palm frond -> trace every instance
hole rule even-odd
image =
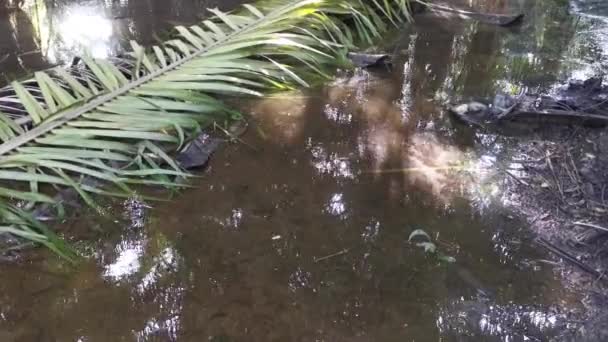
[[[322,74],[325,67],[334,63],[342,52],[360,42],[371,43],[387,30],[389,24],[399,25],[409,19],[409,0],[301,0],[281,1],[263,1],[256,6],[247,4],[239,11],[227,13],[214,9],[210,10],[214,16],[190,27],[177,26],[173,37],[159,45],[145,48],[131,41],[131,50],[121,59],[104,60],[83,56],[80,65],[67,69],[58,68],[36,73],[33,78],[0,89],[0,186],[0,211],[4,227],[0,232],[6,232],[46,244],[56,238],[29,219],[14,222],[15,210],[22,210],[6,203],[19,200],[22,208],[29,208],[38,203],[52,202],[46,191],[55,187],[72,187],[92,206],[91,193],[130,196],[133,184],[149,184],[179,187],[174,176],[189,177],[170,156],[183,147],[187,139],[215,122],[239,119],[239,115],[217,99],[227,96],[259,96],[274,89],[279,90],[308,85],[305,74],[310,73]]]

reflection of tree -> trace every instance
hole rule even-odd
[[[522,83],[528,86],[548,86],[557,79],[564,60],[564,55],[572,41],[576,28],[576,19],[568,14],[568,1],[535,1],[527,2],[524,8],[528,18],[520,34],[516,35],[507,35],[502,39],[501,48],[502,57],[499,66],[502,70],[502,77],[506,79],[511,83]],[[525,39],[521,39],[522,35],[530,37]]]
[[[448,64],[450,69],[443,85],[442,93],[484,97],[491,97],[498,91],[511,92],[520,85],[535,86],[552,84],[558,76],[563,64],[563,55],[571,44],[576,27],[574,18],[567,15],[568,2],[548,1],[536,1],[526,2],[518,9],[526,13],[526,21],[516,34],[507,29],[492,27],[488,25],[477,25],[473,22],[468,22],[464,31],[456,36],[452,49],[452,60]],[[486,1],[472,4],[474,8],[498,13],[509,11],[505,2],[497,1]]]
[[[100,58],[117,54],[130,39],[135,39],[143,43],[151,42],[156,34],[161,34],[171,27],[171,23],[193,23],[206,14],[204,9],[218,6],[224,8],[234,7],[240,0],[224,1],[212,0],[208,1],[182,0],[169,1],[161,0],[131,1],[118,0],[78,2],[67,0],[23,0],[20,7],[14,7],[10,10],[0,10],[0,66],[4,78],[13,79],[34,70],[42,69],[54,64],[69,63],[74,56],[89,52]]]
[[[43,68],[47,65],[42,56],[40,50],[39,32],[37,32],[34,24],[27,13],[17,8],[10,11],[0,11],[0,70],[2,70],[2,81],[13,77],[13,75],[23,73],[31,69],[36,69]]]

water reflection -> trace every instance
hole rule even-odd
[[[326,211],[330,214],[337,217],[346,218],[345,214],[347,210],[346,205],[344,202],[344,194],[338,193],[331,195],[331,198],[326,206]]]
[[[351,157],[341,157],[337,152],[328,152],[323,145],[319,144],[312,146],[312,141],[308,140],[307,143],[307,149],[309,149],[312,156],[312,162],[314,166],[320,174],[326,174],[336,178],[353,179],[355,176],[352,165]]]
[[[559,311],[554,308],[543,308],[511,304],[503,305],[495,303],[485,303],[463,300],[458,300],[441,309],[437,319],[437,327],[448,336],[465,336],[472,339],[488,338],[488,336],[499,337],[499,341],[544,341],[547,335],[551,335],[568,325],[570,318],[568,314]]]
[[[87,52],[96,57],[106,57],[119,54],[129,40],[134,39],[145,43],[151,41],[154,36],[169,28],[171,24],[197,22],[205,13],[205,9],[218,6],[224,9],[232,8],[241,1],[236,0],[226,1],[209,0],[137,1],[75,0],[71,1],[41,0],[24,0],[10,11],[2,10],[0,14],[0,65],[4,78],[13,79],[34,70],[42,69],[53,65],[70,63],[73,57]]]
[[[342,124],[349,124],[352,122],[353,116],[352,114],[343,111],[336,107],[326,104],[324,112],[327,118],[337,123]]]
[[[252,113],[260,118],[260,133],[265,137],[277,143],[292,143],[300,137],[305,123],[304,117],[309,99],[306,95],[296,93],[284,96],[272,97],[258,101],[254,105]]]
[[[42,68],[47,65],[42,56],[40,41],[36,38],[41,34],[37,29],[37,20],[44,20],[39,17],[31,18],[25,11],[18,9],[11,11],[0,11],[0,67],[3,71],[2,76],[6,78],[15,74],[27,68]],[[42,17],[45,17],[43,12]],[[6,80],[1,81],[6,82]]]
[[[116,251],[118,256],[114,262],[106,266],[105,269],[104,276],[118,280],[134,274],[140,270],[140,260],[144,254],[144,246],[139,240],[134,243],[128,243],[124,246],[120,246]]]
[[[140,261],[144,255],[147,242],[146,234],[144,230],[146,215],[146,205],[135,199],[128,199],[124,204],[123,217],[130,222],[126,230],[130,237],[124,239],[114,248],[114,252],[117,256],[115,261],[104,266],[105,270],[103,276],[118,281],[128,277],[140,271],[141,263]]]
[[[113,29],[113,22],[102,14],[104,11],[104,7],[82,6],[72,6],[64,11],[57,20],[56,36],[50,39],[46,53],[46,57],[50,63],[59,63],[67,60],[68,56],[80,55],[87,53],[96,58],[106,58],[117,52],[119,48],[118,41]]]

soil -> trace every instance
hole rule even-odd
[[[524,138],[518,143],[516,155],[526,156],[524,160],[514,160],[515,165],[519,164],[520,168],[509,172],[513,182],[513,195],[519,199],[515,207],[529,222],[532,229],[538,236],[538,241],[544,240],[557,247],[563,254],[550,252],[558,266],[554,269],[560,273],[567,285],[586,294],[583,303],[587,309],[589,320],[580,331],[580,338],[586,341],[608,341],[608,255],[608,129],[595,129],[576,126],[569,127],[551,127]],[[545,244],[538,242],[540,248]]]

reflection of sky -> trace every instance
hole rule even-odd
[[[313,146],[311,142],[307,148],[309,149],[312,156],[312,164],[319,174],[326,174],[336,178],[354,179],[354,174],[351,166],[351,162],[348,157],[342,157],[337,153],[329,153],[324,146],[320,143]]]
[[[119,43],[113,27],[116,23],[107,16],[107,8],[98,2],[90,2],[86,4],[75,4],[63,5],[58,8],[47,6],[45,1],[26,0],[23,6],[24,11],[29,14],[35,32],[39,35],[41,52],[51,64],[69,62],[69,58],[76,55],[81,55],[87,52],[94,57],[105,58],[113,54],[117,49]]]
[[[147,289],[151,286],[156,283],[163,274],[165,270],[170,269],[174,269],[177,267],[176,252],[173,248],[167,246],[160,254],[156,259],[155,257],[155,262],[146,275],[143,277],[138,286],[138,290],[143,293]]]
[[[237,229],[241,226],[242,220],[243,222],[245,211],[241,208],[232,208],[228,214],[226,218],[220,218],[220,214],[212,215],[207,215],[203,216],[203,219],[208,220],[217,224],[225,228],[233,229]]]
[[[337,107],[327,104],[325,107],[324,114],[325,112],[326,117],[330,120],[340,124],[349,124],[351,123],[353,118],[352,114],[347,113]]]
[[[111,53],[111,41],[113,32],[112,25],[112,21],[106,18],[102,13],[104,8],[75,6],[71,6],[63,12],[58,20],[57,35],[57,40],[61,40],[61,43],[56,41],[51,43],[47,55],[48,59],[53,63],[58,61],[66,51],[77,53],[87,51],[94,57],[99,58],[107,58]]]
[[[326,211],[330,214],[334,216],[343,217],[346,212],[346,205],[344,201],[344,195],[341,193],[334,193],[329,201],[329,202],[326,206]]]
[[[142,241],[135,240],[137,241],[127,242],[117,248],[118,256],[115,262],[105,266],[104,276],[115,280],[119,280],[134,274],[140,269],[140,260],[144,253],[144,245]]]
[[[148,341],[152,338],[163,338],[168,341],[176,340],[181,325],[180,320],[183,304],[183,299],[185,291],[184,284],[174,285],[167,285],[174,275],[179,271],[181,256],[178,252],[163,235],[149,230],[146,212],[147,206],[143,203],[134,199],[130,199],[124,202],[123,217],[128,221],[128,226],[122,239],[113,250],[117,256],[114,261],[104,266],[103,277],[113,281],[120,281],[126,284],[132,289],[131,301],[138,302],[145,298],[145,303],[157,305],[159,309],[152,317],[148,317],[140,329],[133,332],[137,341]]]
[[[510,304],[500,304],[469,301],[463,299],[453,303],[446,308],[442,308],[437,317],[437,326],[442,334],[456,334],[462,336],[476,336],[480,335],[500,337],[500,341],[532,341],[545,335],[547,331],[556,328],[561,324],[563,325],[568,318],[566,314],[555,312],[550,309],[540,309],[533,306],[529,306]]]
[[[150,338],[160,334],[162,331],[166,335],[168,335],[171,341],[177,340],[177,335],[179,327],[179,317],[175,316],[167,319],[163,321],[156,320],[154,319],[147,322],[144,328],[141,332],[137,333],[137,341],[148,341]]]
[[[499,257],[502,264],[514,263],[515,259],[515,255],[518,251],[521,244],[521,240],[517,237],[511,237],[507,235],[504,231],[497,231],[493,233],[492,238],[493,248]]]
[[[105,266],[104,277],[110,278],[114,280],[120,280],[128,277],[138,272],[141,266],[141,260],[144,254],[147,243],[146,235],[144,230],[146,215],[146,210],[147,206],[143,203],[133,198],[124,202],[123,217],[129,221],[128,230],[136,237],[129,237],[128,233],[124,240],[119,243],[115,250],[118,256],[114,262]]]

